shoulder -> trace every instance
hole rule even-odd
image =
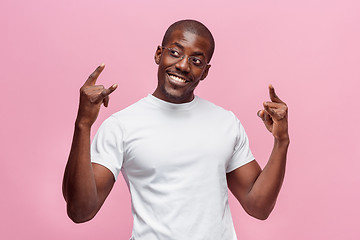
[[[146,116],[148,111],[151,109],[151,105],[149,104],[148,97],[145,97],[125,108],[113,114],[109,117],[109,121],[118,122],[118,124],[122,123],[131,122],[135,120],[138,121]]]
[[[112,114],[110,118],[114,118],[116,119],[120,117],[127,116],[125,115],[130,115],[139,111],[142,109],[144,109],[144,105],[146,104],[146,98],[143,98],[138,101],[123,109],[113,114]]]
[[[142,107],[143,103],[143,99],[140,99],[140,100],[121,110],[112,114],[112,115],[104,120],[101,124],[100,129],[103,128],[112,128],[117,127],[121,128],[122,123],[127,121],[130,119],[134,118],[134,116]]]
[[[199,105],[202,112],[206,117],[207,120],[216,123],[219,128],[221,126],[227,128],[231,128],[234,132],[238,132],[241,135],[246,135],[245,130],[241,122],[237,116],[231,111],[226,109],[211,102],[207,100],[200,98],[199,99]]]
[[[238,121],[238,119],[233,112],[222,107],[214,103],[202,98],[198,97],[199,104],[199,108],[208,113],[212,115],[224,118],[226,118],[233,121]]]

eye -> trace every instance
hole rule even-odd
[[[203,64],[203,60],[199,58],[195,57],[191,57],[191,63],[195,65],[196,66],[202,66]]]
[[[179,58],[181,56],[180,52],[175,49],[173,49],[169,48],[168,51],[169,49],[169,54],[174,57]]]

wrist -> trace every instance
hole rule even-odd
[[[92,123],[88,121],[80,119],[77,118],[75,122],[75,128],[79,130],[90,130],[92,125]]]
[[[285,136],[281,138],[276,138],[275,136],[274,140],[274,144],[280,146],[285,146],[285,147],[289,146],[290,142],[290,139],[288,135],[286,136]]]

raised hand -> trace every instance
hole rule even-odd
[[[282,101],[276,94],[273,86],[271,84],[269,87],[269,93],[271,101],[267,101],[263,103],[264,109],[259,111],[258,110],[258,115],[263,121],[266,127],[273,135],[275,139],[280,140],[289,140],[288,129],[288,108],[285,102]]]
[[[94,123],[99,113],[100,107],[103,103],[106,108],[109,102],[109,95],[117,88],[117,84],[113,84],[112,86],[107,89],[102,85],[95,85],[97,80],[97,79],[103,70],[106,65],[102,64],[90,75],[84,84],[80,89],[80,98],[78,114],[77,119],[77,124],[84,124],[89,127]]]

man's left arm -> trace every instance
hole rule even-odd
[[[288,131],[288,110],[287,106],[276,94],[274,89],[270,84],[269,91],[271,101],[264,102],[264,109],[259,111],[258,115],[263,121],[266,127],[274,135],[274,145],[267,164],[262,171],[257,161],[253,161],[227,174],[227,178],[228,186],[231,191],[238,200],[248,214],[256,218],[263,220],[267,219],[275,205],[276,200],[282,185],[285,173],[286,159],[287,151],[290,141]]]

